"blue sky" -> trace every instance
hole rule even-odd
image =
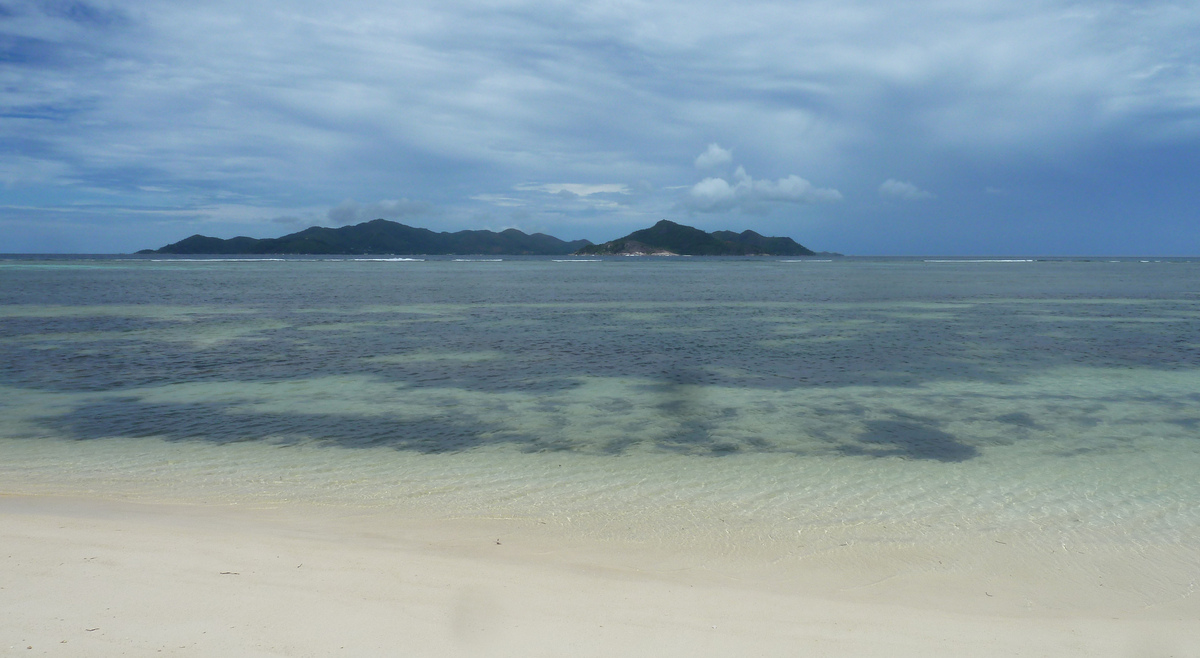
[[[730,229],[791,236],[811,248],[857,254],[1077,254],[1200,255],[1200,2],[961,1],[900,3],[882,0],[795,2],[619,1],[592,2],[409,0],[404,2],[0,0],[0,252],[129,252],[194,235],[273,237],[315,224],[335,226],[381,217],[440,230],[511,227],[600,242],[667,218],[709,230]]]

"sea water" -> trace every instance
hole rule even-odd
[[[965,533],[1054,544],[1188,545],[1200,526],[1200,261],[1147,259],[411,258],[162,259],[125,257],[10,257],[0,260],[0,491],[258,503],[286,501],[390,509],[455,518],[519,518],[632,541],[717,545],[730,552],[775,541],[791,548],[857,541],[908,543]]]

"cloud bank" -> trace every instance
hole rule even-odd
[[[341,205],[342,199],[398,199],[394,218],[416,217],[441,230],[514,222],[597,240],[614,236],[584,231],[635,228],[682,208],[711,218],[753,211],[760,225],[814,232],[838,251],[870,250],[874,244],[929,253],[926,241],[960,235],[962,251],[977,253],[968,241],[1019,251],[1029,227],[1007,222],[1008,237],[979,234],[961,220],[996,211],[1055,223],[1044,235],[1079,236],[1078,225],[1117,248],[1132,248],[1121,222],[1137,216],[1142,236],[1200,249],[1200,235],[1177,224],[1200,200],[1194,184],[1200,169],[1200,11],[1179,2],[1093,3],[1059,0],[1020,4],[991,0],[968,3],[808,2],[796,6],[750,0],[731,13],[726,2],[674,0],[564,3],[506,0],[480,4],[419,0],[396,4],[349,0],[336,3],[149,0],[9,0],[0,5],[0,148],[0,233],[53,249],[56,234],[92,235],[99,247],[144,248],[136,227],[188,236],[202,223],[250,233],[280,217],[342,222],[369,217],[373,211]],[[839,199],[821,207],[821,221],[789,227],[785,209]],[[940,201],[919,206],[928,218],[892,221],[917,206],[878,203],[879,198],[928,200],[933,189]],[[1022,190],[1020,195],[980,195],[986,187]]]
[[[844,198],[837,189],[816,187],[809,181],[794,174],[777,180],[756,180],[749,175],[743,166],[739,165],[732,175],[732,183],[722,177],[707,177],[689,188],[683,204],[690,211],[706,213],[720,213],[736,210],[753,213],[767,212],[772,204],[797,204],[839,201]],[[710,143],[705,151],[695,159],[696,168],[710,168],[732,163],[732,152],[721,147],[716,143]]]

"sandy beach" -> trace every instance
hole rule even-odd
[[[990,561],[938,574],[929,570],[873,580],[889,568],[879,558],[853,553],[788,565],[757,564],[752,556],[722,559],[612,543],[601,545],[538,529],[536,522],[498,519],[404,519],[386,512],[297,505],[256,508],[226,505],[186,505],[40,496],[0,496],[0,636],[4,655],[118,656],[125,655],[318,656],[337,655],[484,656],[1200,656],[1200,606],[1187,585],[1175,600],[1147,602],[1132,586],[1121,589],[1123,564],[1115,563],[1099,577],[1117,585],[1107,596],[1103,583],[1010,558],[1007,574]],[[1168,577],[1189,577],[1190,555],[1146,556]]]

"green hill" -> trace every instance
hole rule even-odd
[[[244,237],[225,239],[196,235],[155,250],[144,250],[137,253],[230,255],[238,254],[373,255],[421,254],[429,255],[468,254],[501,255],[566,255],[592,243],[586,240],[566,241],[541,233],[527,234],[513,228],[498,232],[483,230],[468,230],[451,233],[413,227],[382,219],[377,219],[356,225],[337,228],[313,227],[278,238],[259,239]]]
[[[631,255],[635,254],[654,255],[693,255],[712,256],[735,255],[778,255],[801,256],[814,255],[814,252],[786,237],[766,237],[749,230],[739,233],[728,231],[718,231],[710,233],[663,219],[650,228],[636,231],[624,237],[598,245],[587,245],[577,251],[578,255]]]

